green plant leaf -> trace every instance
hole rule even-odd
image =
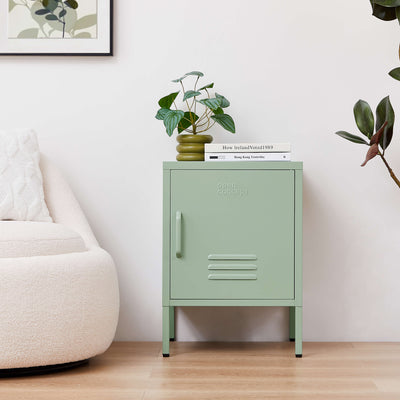
[[[165,108],[169,109],[173,103],[179,93],[179,91],[170,94],[160,99],[158,103],[161,108]]]
[[[400,67],[394,69],[389,72],[389,75],[393,78],[400,81]]]
[[[75,30],[79,30],[88,28],[93,26],[97,24],[97,15],[95,14],[91,14],[78,19],[75,23],[74,27],[72,28]]]
[[[181,120],[178,125],[178,133],[180,133],[191,126],[193,121],[194,124],[199,118],[195,113],[186,111],[184,114],[184,116]]]
[[[89,39],[91,38],[91,34],[88,32],[80,32],[79,34],[73,35],[74,38],[83,39]]]
[[[58,6],[58,2],[55,0],[43,0],[42,5],[46,8],[51,12],[53,12]]]
[[[395,8],[385,7],[375,4],[371,1],[372,9],[373,10],[372,15],[379,19],[384,21],[388,21],[395,20],[396,18],[396,10]]]
[[[209,98],[205,99],[199,100],[199,102],[212,110],[214,110],[218,109],[221,105],[221,100],[217,98]]]
[[[201,92],[190,90],[189,90],[184,94],[183,101],[185,101],[190,98],[201,95]]]
[[[46,9],[40,9],[35,12],[36,15],[45,15],[50,13],[50,11],[49,10],[45,8]]]
[[[217,114],[210,117],[225,129],[232,133],[235,133],[235,125],[233,119],[229,115],[225,114]]]
[[[202,77],[205,75],[202,72],[198,71],[192,71],[190,72],[185,74],[185,76],[195,76]]]
[[[390,102],[389,95],[383,99],[381,101],[378,105],[376,111],[376,131],[378,131],[387,120],[387,125],[384,130],[380,142],[381,147],[384,151],[389,145],[392,139],[393,133],[393,129],[395,118],[394,110]]]
[[[173,80],[171,81],[174,82],[180,82],[188,76],[194,75],[195,76],[201,77],[205,75],[201,72],[197,71],[193,71],[188,73],[187,73],[183,76],[180,78]]]
[[[179,110],[170,110],[166,115],[164,119],[164,125],[166,128],[167,134],[172,137],[173,132],[176,128],[181,120],[184,116],[184,112]]]
[[[46,19],[50,21],[54,21],[57,20],[58,22],[58,17],[52,14],[49,14],[45,16]]]
[[[78,7],[78,2],[75,0],[68,0],[64,2],[64,4],[73,9],[77,9]]]
[[[358,136],[351,134],[345,131],[339,131],[334,133],[338,135],[341,137],[350,141],[354,143],[360,144],[364,144],[369,146],[369,143],[362,138]]]
[[[221,104],[220,106],[221,108],[225,108],[230,106],[230,102],[223,96],[218,94],[219,93],[215,93],[216,98],[217,98],[221,100]]]
[[[39,29],[37,28],[32,28],[21,31],[18,35],[17,38],[33,39],[37,38],[39,33]]]
[[[9,11],[10,13],[17,4],[13,1],[15,0],[9,0]]]
[[[178,83],[176,82],[180,82],[187,76],[183,76],[183,77],[176,79],[175,79],[170,82]]]
[[[164,120],[165,117],[167,113],[171,111],[171,110],[166,108],[162,108],[160,109],[159,109],[155,117],[156,119],[160,120]]]
[[[213,88],[214,84],[215,83],[211,83],[207,85],[202,87],[203,88],[197,89],[200,90],[204,90],[209,88]]]
[[[400,6],[400,0],[373,0],[373,3],[379,5],[386,7],[395,7]]]
[[[224,114],[224,112],[222,108],[220,107],[218,108],[214,110],[213,109],[213,113],[217,115],[218,114]]]
[[[371,109],[368,103],[360,99],[354,106],[353,111],[356,123],[360,131],[366,136],[370,139],[374,132],[374,117]]]
[[[67,13],[68,12],[64,9],[62,10],[61,10],[59,14],[59,18],[60,18],[64,17]]]

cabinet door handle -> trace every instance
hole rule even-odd
[[[177,258],[181,258],[182,256],[182,247],[181,249],[182,243],[182,213],[179,211],[177,211],[176,214],[176,256]]]

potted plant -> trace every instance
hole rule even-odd
[[[177,148],[178,154],[176,158],[179,161],[204,161],[204,144],[213,142],[212,136],[203,134],[213,127],[216,122],[230,133],[235,133],[235,125],[232,117],[225,113],[224,109],[229,107],[230,103],[225,97],[217,93],[212,96],[209,90],[214,88],[214,82],[197,89],[199,79],[205,75],[198,71],[192,71],[171,82],[180,84],[181,90],[172,93],[160,99],[158,103],[161,108],[158,111],[155,118],[163,121],[167,133],[170,137],[176,129],[178,134],[177,138],[178,144]],[[195,80],[191,90],[185,89],[183,80],[192,76]],[[182,105],[178,106],[176,102],[178,95],[182,96]],[[181,132],[188,132],[186,135]]]
[[[376,111],[376,120],[369,105],[366,101],[360,100],[354,106],[353,111],[357,127],[367,140],[359,136],[357,136],[345,131],[338,131],[336,134],[354,143],[363,144],[369,146],[365,160],[360,166],[365,166],[368,161],[378,155],[384,163],[391,177],[400,189],[400,182],[389,165],[385,157],[385,152],[392,140],[395,114],[388,95],[378,105]],[[386,21],[398,20],[400,23],[400,0],[370,0],[372,8],[372,15],[379,19]],[[397,80],[400,80],[400,68],[395,68],[389,72],[390,76]],[[376,132],[374,135],[374,124]]]

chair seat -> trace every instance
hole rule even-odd
[[[57,223],[15,221],[0,221],[0,258],[10,258],[54,255],[87,251],[82,236],[65,226]]]

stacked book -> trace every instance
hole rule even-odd
[[[225,144],[214,144],[205,144],[205,161],[291,161],[291,148],[290,143],[247,143]]]

